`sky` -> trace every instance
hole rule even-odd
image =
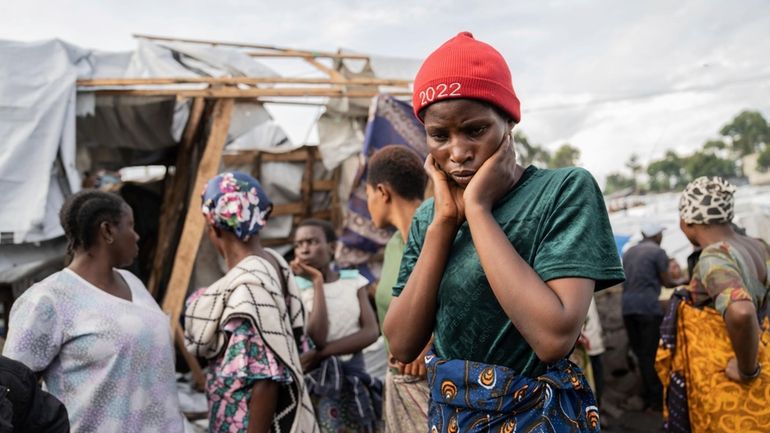
[[[328,51],[343,48],[379,55],[420,59],[460,31],[466,30],[500,50],[510,65],[515,89],[522,103],[522,122],[517,126],[530,140],[553,150],[567,142],[582,150],[580,164],[592,172],[601,183],[608,173],[625,170],[624,163],[635,152],[643,163],[662,157],[665,151],[690,152],[700,147],[708,139],[717,137],[719,129],[745,108],[759,111],[770,120],[770,2],[759,0],[714,1],[702,0],[627,2],[596,0],[551,0],[528,2],[506,0],[458,1],[409,0],[344,2],[323,0],[266,2],[237,0],[202,1],[126,0],[0,0],[0,39],[31,40],[58,38],[84,47],[114,51],[134,49],[133,33],[267,44]],[[294,131],[290,135],[308,135]]]

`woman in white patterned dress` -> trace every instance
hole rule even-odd
[[[184,426],[176,389],[170,321],[138,278],[128,271],[118,268],[130,265],[138,253],[138,236],[133,228],[133,211],[118,195],[95,190],[86,190],[69,197],[59,213],[73,259],[68,267],[29,288],[15,303],[11,311],[8,336],[4,350],[5,356],[22,362],[42,377],[49,392],[62,401],[67,408],[73,433],[152,433],[157,432],[182,433]]]

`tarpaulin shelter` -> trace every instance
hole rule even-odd
[[[418,64],[405,59],[385,59],[357,53],[298,50],[285,47],[157,37],[138,35],[136,51],[112,53],[84,49],[58,40],[38,42],[0,41],[0,137],[0,201],[0,290],[18,292],[43,275],[62,266],[63,247],[57,213],[66,196],[80,189],[85,172],[101,169],[117,170],[122,167],[157,165],[166,167],[158,193],[160,204],[157,240],[149,254],[153,254],[147,285],[152,294],[161,295],[163,309],[171,316],[178,342],[182,337],[178,321],[190,283],[204,228],[199,194],[205,181],[217,173],[222,165],[245,168],[260,176],[275,201],[273,232],[264,234],[270,244],[285,243],[295,219],[313,216],[340,220],[341,202],[356,170],[371,98],[383,92],[404,96],[411,96],[410,79]],[[318,120],[318,146],[292,143],[284,129],[274,120],[264,104],[322,106],[323,113]],[[296,76],[281,73],[266,65],[268,59],[300,62],[315,69],[313,76]],[[379,71],[405,71],[399,78],[378,79]],[[354,160],[345,171],[346,160]]]

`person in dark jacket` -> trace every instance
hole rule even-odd
[[[42,390],[34,373],[27,367],[21,363],[0,355],[0,433],[20,432],[29,433],[70,433],[70,427],[66,408],[60,401],[50,394]]]

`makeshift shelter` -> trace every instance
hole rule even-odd
[[[412,76],[416,63],[399,59],[385,60],[355,53],[310,51],[271,46],[139,36],[137,50],[125,53],[108,53],[86,50],[57,40],[33,43],[0,41],[0,57],[19,60],[0,64],[0,75],[9,78],[0,83],[0,105],[7,115],[0,118],[0,132],[6,139],[0,145],[0,198],[5,203],[0,213],[0,291],[15,294],[63,265],[63,246],[57,212],[66,196],[80,189],[84,175],[100,169],[113,170],[134,166],[160,165],[161,181],[156,184],[158,225],[153,235],[157,239],[142,253],[150,264],[146,284],[172,319],[178,346],[183,342],[178,320],[189,288],[204,229],[199,193],[205,181],[217,173],[222,165],[247,169],[259,176],[276,202],[270,231],[264,233],[268,246],[285,244],[294,221],[313,216],[341,222],[343,202],[356,172],[371,98],[384,92],[401,97],[411,95],[409,79],[377,79],[377,70],[405,70],[404,76]],[[263,104],[314,106],[326,108],[318,123],[319,146],[292,143],[283,128],[275,122]],[[303,77],[281,75],[257,60],[269,58],[302,62],[315,68],[321,76]],[[199,382],[203,378],[194,359],[186,358]],[[138,197],[137,206],[147,206],[149,200]],[[203,264],[216,267],[216,260],[208,259]]]
[[[641,227],[654,222],[666,228],[663,235],[662,247],[670,257],[674,258],[685,268],[687,256],[692,252],[692,246],[679,228],[678,204],[681,193],[665,193],[642,196],[626,196],[629,205],[621,206],[619,210],[610,213],[610,220],[616,239],[619,243],[619,250],[624,251],[641,240]],[[735,216],[733,222],[746,230],[747,235],[770,242],[770,186],[745,185],[737,187],[735,198]]]

